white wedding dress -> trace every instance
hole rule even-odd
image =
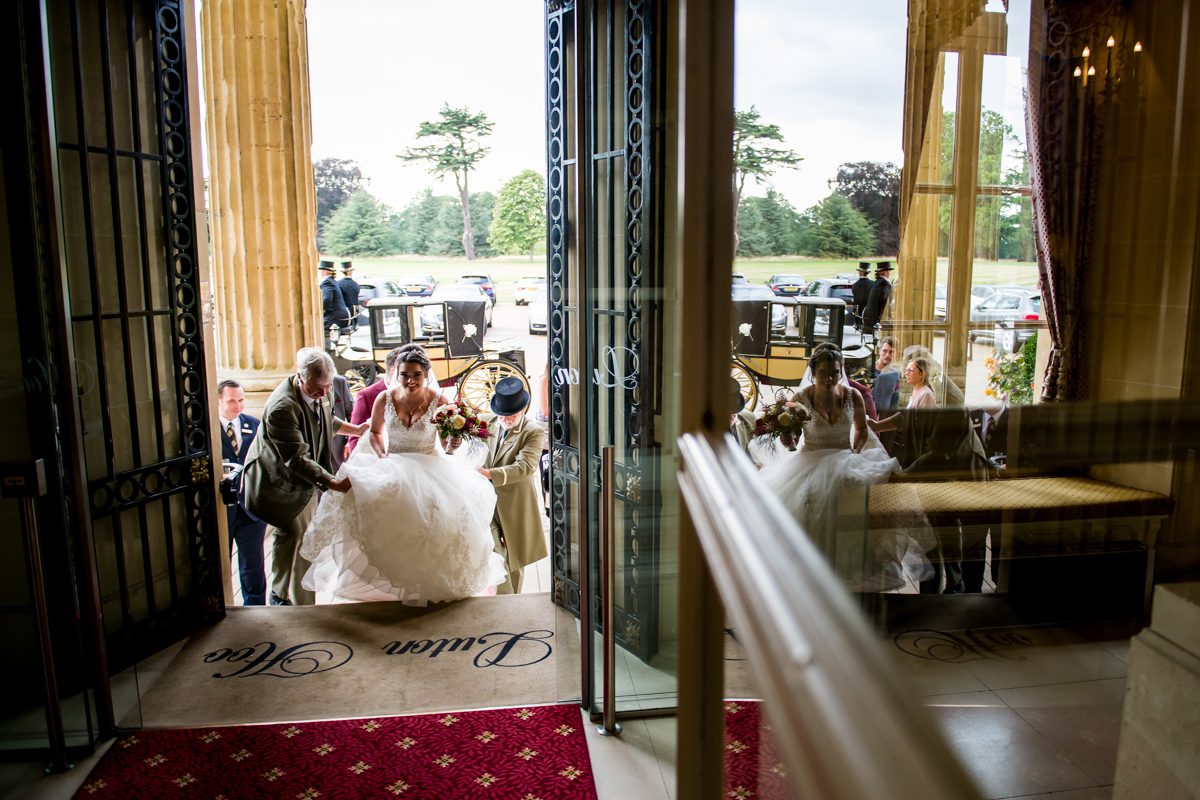
[[[889,591],[906,585],[905,572],[917,583],[933,572],[924,553],[935,545],[928,525],[905,531],[869,529],[867,507],[870,484],[887,482],[893,472],[899,472],[899,461],[889,456],[874,433],[868,430],[867,442],[861,452],[852,452],[853,398],[847,390],[838,418],[832,423],[816,412],[801,391],[794,397],[810,415],[803,425],[800,450],[769,463],[760,474],[765,485],[775,493],[848,586],[855,591]]]
[[[325,492],[299,551],[312,564],[302,583],[317,594],[317,603],[383,600],[399,600],[416,605],[481,595],[505,579],[504,558],[495,552],[490,526],[497,498],[491,483],[460,457],[444,454],[432,418],[437,410],[432,407],[408,428],[397,416],[390,391],[384,401],[388,458],[378,458],[365,436],[338,472],[352,480],[349,493]]]

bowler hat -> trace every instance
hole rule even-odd
[[[324,271],[331,272],[335,271],[334,262],[327,260],[322,260],[319,262],[318,271]]]
[[[876,273],[877,275],[884,272],[888,272],[892,271],[893,267],[890,261],[879,261],[876,267]]]
[[[518,377],[508,377],[497,382],[490,404],[491,410],[499,416],[508,416],[516,414],[526,409],[530,401],[530,396],[523,383]]]

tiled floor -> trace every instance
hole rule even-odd
[[[895,637],[881,643],[895,663],[897,675],[921,698],[987,798],[1050,798],[1057,800],[1107,800],[1111,795],[1128,650],[1129,626],[1112,625],[1082,629],[1044,628]],[[601,737],[584,717],[600,799],[631,800],[674,798],[675,720],[671,717],[626,721],[620,738]],[[0,798],[67,798],[82,781],[99,754],[64,775],[41,777],[39,764],[11,764],[0,767]],[[638,701],[664,699],[675,687],[670,676],[628,655],[618,663]],[[166,651],[140,664],[136,688],[144,692],[175,653]]]

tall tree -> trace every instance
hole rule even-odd
[[[738,221],[739,248],[737,255],[746,257],[797,254],[801,252],[801,218],[784,196],[772,188],[765,197],[749,196],[742,198]]]
[[[363,189],[354,194],[331,215],[327,229],[327,250],[342,256],[377,255],[389,255],[399,251],[399,244],[390,220],[393,212]]]
[[[524,170],[509,180],[501,187],[496,201],[490,235],[491,244],[499,252],[505,254],[529,254],[530,259],[538,245],[544,243],[546,234],[546,197],[545,182],[542,175],[532,170]]]
[[[808,211],[812,224],[807,233],[807,255],[846,258],[860,257],[870,249],[874,242],[874,232],[871,225],[864,215],[853,207],[848,199],[834,192]]]
[[[461,256],[465,254],[461,237],[461,219],[457,200],[446,195],[434,198],[441,202],[436,205],[437,213],[429,230],[426,242],[426,252],[435,255]],[[487,192],[472,194],[469,201],[473,220],[477,222],[473,243],[476,255],[485,257],[494,254],[488,236],[495,196]]]
[[[762,184],[779,169],[796,167],[802,159],[795,151],[775,144],[784,142],[784,137],[778,125],[763,123],[755,105],[747,111],[735,111],[733,145],[734,174],[733,178],[734,198],[734,253],[738,248],[738,215],[745,185],[748,178],[753,178],[756,183]]]
[[[428,172],[440,178],[452,173],[458,190],[462,219],[462,243],[466,257],[470,260],[475,258],[475,236],[472,225],[468,179],[470,172],[489,151],[481,141],[492,132],[493,125],[482,112],[475,114],[464,108],[453,108],[444,103],[437,120],[420,122],[416,136],[418,140],[431,139],[432,143],[408,148],[399,158],[408,161],[428,162]]]
[[[326,158],[314,162],[314,183],[316,192],[318,239],[319,243],[324,244],[324,230],[333,212],[344,203],[353,194],[364,187],[364,178],[356,161],[346,159]]]
[[[899,222],[900,170],[894,163],[865,161],[840,164],[831,187],[835,192],[846,197],[856,209],[862,212],[875,229],[874,255],[895,255],[899,249]]]

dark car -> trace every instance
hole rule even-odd
[[[428,297],[432,295],[434,289],[437,285],[437,281],[430,275],[426,274],[407,274],[399,277],[396,282],[402,287],[408,295],[420,297]]]
[[[778,296],[797,296],[803,293],[807,284],[801,275],[795,274],[779,274],[771,276],[768,280],[767,284],[771,291]]]
[[[747,283],[732,285],[731,294],[731,300],[750,300],[772,302],[776,297],[767,287],[759,285],[752,285]],[[787,315],[783,306],[776,303],[771,303],[771,334],[781,334],[786,333]]]
[[[496,300],[494,282],[490,276],[486,274],[464,274],[458,279],[458,283],[463,284],[473,284],[478,285],[482,288],[489,298],[494,307]]]

